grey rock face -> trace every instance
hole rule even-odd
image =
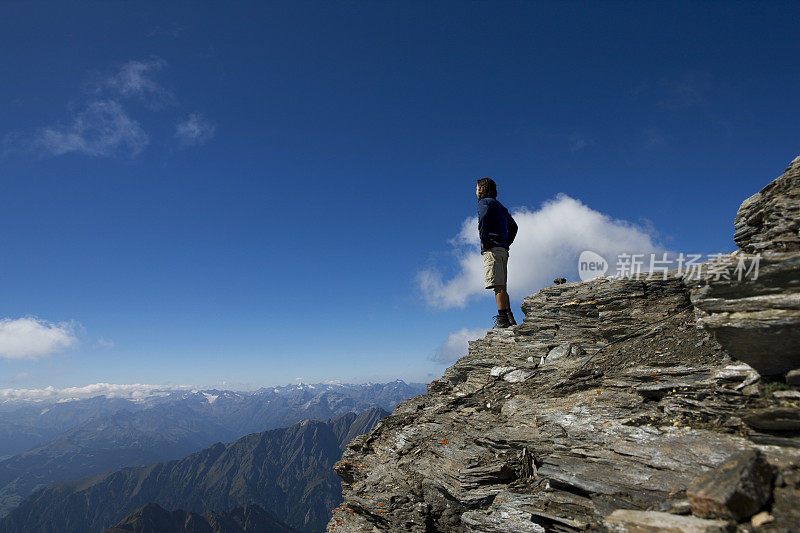
[[[745,252],[754,253],[770,251],[783,252],[800,250],[800,155],[792,161],[782,175],[771,182],[759,192],[744,201],[739,208],[734,225],[735,227],[734,240],[737,246]]]
[[[752,428],[741,419],[762,409],[779,408],[778,401],[765,393],[754,369],[732,360],[707,332],[697,327],[692,309],[685,307],[690,294],[680,278],[643,281],[602,279],[550,287],[525,300],[526,317],[521,325],[508,330],[495,330],[470,345],[469,353],[429,386],[429,393],[404,402],[370,434],[353,440],[336,468],[344,482],[344,505],[333,513],[331,531],[519,531],[600,529],[606,518],[618,509],[686,513],[686,490],[697,478],[758,445],[748,438]],[[608,342],[623,338],[629,331],[678,313],[605,350],[584,366],[587,356],[565,356],[538,367],[537,362],[554,348],[566,345],[579,346],[590,355]],[[528,375],[519,381],[504,378],[519,370]],[[774,445],[761,452],[771,461]],[[787,464],[800,464],[800,451],[793,458]]]
[[[750,528],[750,516],[766,510],[773,519],[765,526],[774,531],[792,531],[800,517],[800,433],[792,397],[770,394],[757,370],[725,348],[734,335],[724,336],[722,323],[756,350],[786,350],[781,335],[795,331],[791,312],[798,273],[791,249],[764,267],[768,274],[762,284],[718,284],[708,275],[699,283],[669,273],[665,279],[597,279],[548,287],[523,300],[524,321],[513,328],[492,331],[470,344],[468,353],[428,387],[428,394],[405,401],[371,433],[354,439],[334,468],[343,480],[344,503],[333,514],[328,530],[340,532],[407,531],[411,532],[588,531],[728,531],[736,528],[735,519]],[[751,488],[752,504],[716,521],[688,515],[699,506],[689,501],[688,488],[701,486],[706,496],[716,498],[725,509]],[[741,457],[758,458],[738,469],[729,467]],[[758,479],[757,491],[742,476]],[[761,220],[781,220],[777,211]],[[763,223],[759,234],[774,235]],[[712,288],[700,294],[698,284]],[[731,472],[727,477],[710,473]]]
[[[698,324],[710,331],[730,355],[749,364],[765,376],[780,376],[792,369],[800,367],[800,251],[788,252],[768,252],[760,255],[758,279],[743,277],[742,281],[709,278],[694,284],[691,298],[698,311]],[[717,261],[719,266],[728,267],[732,271],[741,260],[750,265],[755,256],[739,252],[735,252]]]
[[[800,156],[789,165],[785,172],[758,193],[743,202],[736,217],[734,239],[740,250],[720,259],[717,266],[734,273],[736,267],[744,264],[751,266],[759,253],[758,275],[731,275],[732,280],[710,275],[692,291],[692,301],[701,312],[699,323],[714,334],[716,338],[731,355],[749,364],[765,375],[781,375],[800,366]]]

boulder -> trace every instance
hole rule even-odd
[[[772,489],[772,469],[759,451],[750,449],[740,453],[717,468],[710,470],[696,481],[686,492],[693,514],[705,518],[720,518],[738,521],[756,514],[770,498]]]
[[[569,342],[564,344],[560,345],[553,348],[548,352],[546,357],[544,361],[549,363],[566,356],[570,355],[572,350],[572,346]]]

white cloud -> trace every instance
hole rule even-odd
[[[208,120],[199,113],[195,112],[190,114],[186,119],[177,124],[175,136],[181,146],[195,146],[205,143],[213,137],[215,130],[215,126]]]
[[[483,337],[486,333],[488,329],[480,328],[470,329],[464,328],[450,334],[446,340],[436,349],[431,359],[437,362],[446,364],[453,362],[467,354],[468,346],[468,342]]]
[[[16,319],[0,319],[0,357],[11,359],[37,359],[74,345],[77,341],[74,331],[76,325],[69,323],[55,324],[32,317],[27,317]]]
[[[155,80],[155,73],[167,66],[166,62],[158,57],[147,61],[132,60],[124,64],[117,73],[104,80],[100,87],[116,93],[125,98],[137,98],[148,104],[157,106],[171,102],[174,98],[172,94]]]
[[[577,279],[578,257],[583,250],[591,250],[612,261],[622,252],[651,254],[665,250],[655,242],[652,230],[621,220],[613,219],[564,194],[560,194],[555,198],[546,202],[537,210],[522,208],[511,212],[519,227],[518,235],[510,250],[509,267],[509,293],[514,298],[521,298],[532,293],[537,289],[551,284],[554,277]],[[471,299],[488,292],[484,289],[483,264],[479,249],[476,216],[464,221],[458,235],[451,241],[457,265],[457,274],[446,280],[437,268],[423,270],[417,275],[418,286],[428,304],[438,308],[463,307]]]
[[[112,340],[108,340],[102,337],[97,339],[97,343],[98,347],[108,348],[112,348],[116,345],[115,344]]]
[[[136,401],[155,396],[164,396],[175,390],[186,390],[192,387],[188,385],[180,385],[167,388],[160,385],[138,384],[114,384],[101,382],[80,387],[57,388],[52,386],[40,389],[0,389],[0,402],[21,401],[64,401],[102,396],[110,398],[124,398]]]
[[[149,142],[149,138],[136,121],[130,118],[118,102],[111,100],[94,101],[76,115],[71,125],[46,128],[39,132],[32,144],[49,155],[57,156],[72,152],[95,156],[109,156],[124,152],[132,156],[139,154]]]

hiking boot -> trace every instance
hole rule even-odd
[[[509,309],[504,311],[505,314],[508,320],[510,326],[518,325],[513,315],[513,311]]]
[[[493,328],[494,329],[509,328],[511,324],[506,314],[500,313],[493,317],[495,321],[495,324]]]

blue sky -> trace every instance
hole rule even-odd
[[[491,325],[493,299],[474,282],[470,218],[475,215],[474,179],[489,175],[499,183],[499,199],[526,220],[510,258],[512,307],[554,277],[576,278],[576,252],[608,239],[608,250],[633,246],[705,254],[732,251],[733,219],[740,202],[768,183],[800,152],[797,103],[800,5],[795,2],[291,2],[234,3],[6,2],[0,5],[0,141],[0,292],[0,389],[76,387],[99,382],[197,385],[240,389],[302,381],[423,380],[437,378],[468,337]]]

